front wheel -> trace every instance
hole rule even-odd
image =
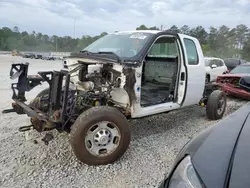
[[[206,109],[207,117],[212,120],[216,120],[220,119],[223,116],[226,109],[227,101],[226,95],[223,91],[219,90],[216,90],[212,92],[208,98]]]
[[[29,106],[34,107],[42,111],[42,112],[46,112],[48,111],[49,99],[49,94],[50,90],[51,89],[47,88],[45,89],[44,89],[38,93],[36,97],[30,102]]]
[[[111,107],[105,106],[101,106],[97,107],[93,107],[88,110],[84,112],[80,115],[72,126],[71,131],[70,140],[72,148],[78,160],[79,160],[86,164],[91,165],[103,165],[107,164],[112,163],[122,156],[127,149],[130,143],[131,135],[129,125],[127,120],[123,114],[116,109]]]

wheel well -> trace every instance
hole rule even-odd
[[[206,78],[207,82],[210,82],[210,74],[206,74]]]

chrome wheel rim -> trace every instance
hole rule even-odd
[[[93,155],[97,157],[101,157],[109,155],[115,151],[119,145],[121,136],[120,132],[118,128],[114,123],[107,121],[103,121],[95,124],[90,127],[87,132],[85,138],[85,146],[88,152]]]

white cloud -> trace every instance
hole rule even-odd
[[[145,15],[145,14],[139,11],[134,9],[130,9],[129,11],[136,16],[140,17],[144,17]]]
[[[153,1],[149,0],[35,0],[0,0],[0,28],[5,26],[12,27],[17,26],[23,30],[27,30],[30,32],[33,30],[51,35],[55,34],[60,35],[73,35],[74,23],[74,18],[76,18],[75,28],[76,30],[76,36],[80,37],[83,35],[94,35],[99,34],[104,31],[111,32],[118,30],[131,30],[142,24],[149,26],[158,26],[163,25],[166,29],[175,24],[180,27],[186,24],[192,27],[200,25],[204,27],[225,25],[233,27],[239,24],[245,24],[250,27],[250,0],[186,0],[157,0]]]
[[[249,0],[237,0],[237,4],[238,2],[239,4],[245,6],[243,5],[248,5],[249,4]]]
[[[171,9],[171,7],[165,2],[159,1],[161,2],[153,2],[151,6],[151,9],[153,14],[158,16],[159,15],[163,15],[163,14]]]

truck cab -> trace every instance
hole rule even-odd
[[[143,31],[128,31],[118,32],[107,35],[96,41],[82,51],[84,53],[113,53],[120,57],[123,61],[119,64],[113,64],[117,71],[129,70],[134,79],[134,83],[128,87],[132,87],[128,90],[123,89],[126,81],[126,75],[119,78],[123,84],[119,88],[114,88],[112,92],[113,99],[124,106],[130,106],[130,113],[131,117],[136,118],[172,110],[189,105],[198,104],[203,96],[205,85],[205,67],[203,55],[199,41],[193,37],[181,34],[172,34],[164,31],[148,30]],[[73,55],[64,61],[64,68],[68,68],[72,70],[77,66],[79,62],[87,62],[87,56],[81,58]],[[88,67],[90,72],[98,71],[103,63],[100,61],[92,62],[93,64]],[[73,83],[77,84],[80,80],[76,76]],[[87,85],[85,82],[80,85]],[[75,73],[79,76],[79,71]]]

